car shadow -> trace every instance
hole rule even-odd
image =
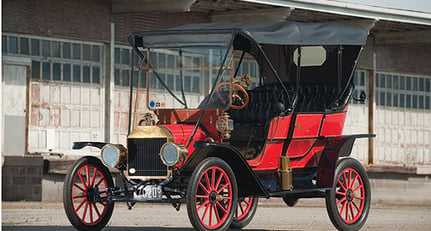
[[[2,230],[5,231],[74,231],[77,230],[70,226],[2,226]],[[191,228],[177,227],[126,227],[116,226],[114,227],[107,227],[102,230],[103,231],[193,231],[193,229]],[[266,230],[258,229],[243,229],[241,230],[250,231],[264,231]],[[294,230],[284,230],[287,231],[296,231]]]

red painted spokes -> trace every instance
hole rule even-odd
[[[72,200],[74,209],[77,216],[78,216],[82,223],[89,225],[93,225],[98,223],[104,216],[107,211],[108,205],[107,201],[104,202],[96,201],[97,196],[102,198],[107,196],[106,189],[108,185],[104,175],[96,166],[92,165],[85,165],[80,169],[74,177],[72,191]]]
[[[200,177],[196,194],[196,209],[199,219],[204,226],[209,229],[215,229],[221,226],[226,220],[231,209],[232,197],[232,186],[229,178],[226,172],[220,167],[213,166],[207,169]]]
[[[247,215],[251,208],[253,200],[253,197],[247,197],[237,203],[237,206],[234,217],[233,219],[237,220],[241,220]]]
[[[363,182],[361,177],[357,171],[352,168],[347,168],[338,176],[337,183],[336,198],[336,202],[339,214],[343,221],[349,224],[356,222],[360,217],[363,212],[364,208],[365,196],[365,190]]]

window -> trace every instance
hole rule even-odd
[[[431,96],[431,84],[431,77],[419,76],[415,76],[401,75],[385,73],[377,73],[377,77],[376,100],[377,105],[382,106],[394,107],[412,109],[424,109],[429,110],[431,107],[429,100]]]
[[[93,43],[67,41],[48,38],[39,38],[31,36],[17,35],[2,35],[3,49],[4,53],[12,53],[18,56],[27,57],[32,60],[31,67],[32,79],[35,81],[39,80],[48,81],[60,81],[82,83],[88,83],[101,84],[101,67],[102,45],[98,45]]]

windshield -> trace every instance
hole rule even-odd
[[[257,82],[258,66],[256,62],[248,57],[240,61],[241,52],[232,52],[232,50],[224,47],[194,47],[188,48],[149,49],[144,53],[148,60],[148,63],[144,63],[143,69],[148,78],[147,85],[148,92],[147,103],[148,108],[153,109],[178,109],[213,108],[228,108],[231,102],[231,81],[235,75],[240,76],[244,74],[250,74],[252,77],[252,83],[247,89],[255,87]],[[214,86],[215,88],[214,94],[210,96],[211,91]],[[208,106],[206,104],[209,99]]]

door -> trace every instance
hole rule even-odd
[[[2,135],[2,143],[3,148],[2,153],[5,155],[25,155],[27,148],[27,134],[26,130],[27,124],[27,92],[28,66],[24,65],[3,64],[2,97],[2,120],[3,124]]]

